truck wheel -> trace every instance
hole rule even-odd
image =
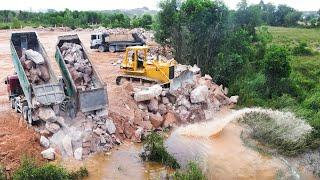
[[[28,106],[23,106],[22,111],[22,113],[23,119],[27,121],[28,119],[28,110],[29,110]]]
[[[34,123],[32,116],[32,110],[30,109],[28,109],[27,116],[28,114],[28,118],[27,119],[29,124],[31,125],[35,124]]]
[[[15,99],[13,98],[10,99],[11,104],[11,108],[14,109],[15,109]]]
[[[99,51],[100,52],[105,52],[105,47],[101,45],[101,47],[100,45],[98,49]]]
[[[15,108],[14,108],[17,113],[20,113],[19,108],[18,102],[19,103],[16,99],[15,101],[14,105],[15,103]]]
[[[116,47],[114,46],[109,46],[109,52],[115,53],[114,52],[116,51]]]

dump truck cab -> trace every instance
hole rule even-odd
[[[95,33],[91,35],[91,41],[90,48],[93,49],[98,49],[100,45],[104,44],[105,42],[105,37],[108,35],[105,33]]]
[[[125,51],[126,47],[133,46],[138,46],[145,45],[145,42],[139,37],[137,33],[124,33],[112,34],[99,32],[91,35],[91,39],[90,48],[93,49],[97,49],[101,52],[109,51],[112,52],[121,51]]]

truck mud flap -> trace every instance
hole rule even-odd
[[[56,84],[48,84],[33,86],[33,90],[35,97],[37,101],[38,102],[43,105],[59,104],[62,103],[65,98],[65,94],[62,86],[58,83]]]
[[[106,108],[107,102],[108,101],[107,99],[106,92],[104,88],[100,88],[98,89],[88,90],[79,92],[79,100],[80,110],[83,112],[87,112],[102,109]]]

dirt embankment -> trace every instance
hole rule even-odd
[[[42,149],[39,144],[39,135],[35,132],[33,128],[28,127],[24,121],[19,117],[19,114],[16,114],[12,111],[4,111],[0,113],[0,164],[4,165],[7,171],[11,171],[16,169],[20,163],[21,157],[28,156],[37,159],[35,160],[43,161],[42,157],[41,157],[40,153]]]

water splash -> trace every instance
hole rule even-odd
[[[234,111],[230,114],[222,118],[217,118],[213,117],[210,121],[203,122],[192,124],[178,128],[173,133],[173,135],[179,134],[180,135],[194,137],[208,137],[216,135],[220,133],[230,122],[238,120],[243,117],[247,113],[256,112],[263,113],[268,115],[279,125],[286,128],[291,129],[293,133],[287,134],[287,138],[294,141],[298,139],[303,135],[312,131],[312,127],[302,119],[296,117],[293,113],[289,112],[275,111],[270,109],[254,108],[245,108],[243,109]]]

